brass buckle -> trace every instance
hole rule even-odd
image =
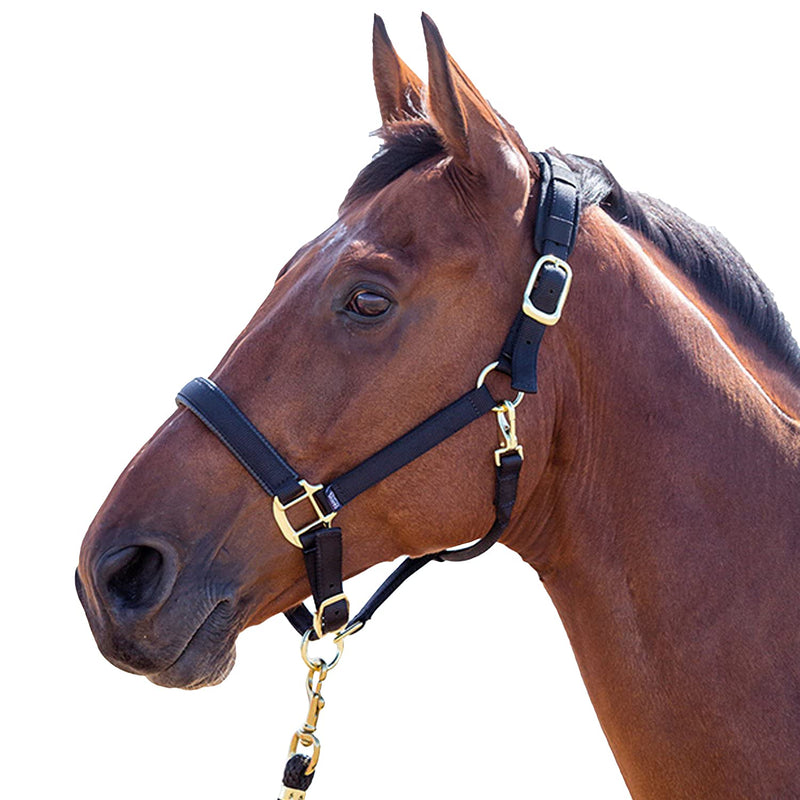
[[[350,608],[348,599],[344,593],[340,593],[324,600],[317,609],[314,616],[313,629],[320,640],[324,635],[322,628],[323,620],[323,614],[325,609],[340,601],[344,601],[347,607],[347,619],[349,619],[349,612]],[[334,633],[339,634],[347,625],[347,621]]]
[[[323,510],[314,495],[323,488],[322,484],[312,485],[300,478],[299,483],[303,489],[303,493],[284,504],[276,495],[273,500],[273,515],[277,524],[285,538],[296,547],[302,548],[300,536],[319,526],[328,526],[336,515],[336,511],[324,515]],[[308,500],[316,517],[313,521],[298,529],[294,528],[287,515],[286,511],[305,500]]]
[[[523,298],[522,310],[525,315],[544,325],[549,326],[555,325],[560,319],[571,284],[573,274],[571,268],[567,262],[552,255],[544,255],[537,261],[532,271],[525,290]],[[534,306],[530,298],[531,293],[539,276],[540,271],[545,264],[549,264],[565,272],[566,279],[554,311],[550,313],[541,310]]]

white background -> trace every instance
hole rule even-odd
[[[209,372],[268,291],[276,272],[297,247],[331,223],[344,192],[378,144],[367,136],[379,123],[370,70],[372,11],[382,12],[399,53],[424,77],[426,68],[417,7],[399,1],[269,5],[262,2],[9,2],[0,10],[0,241],[3,343],[3,729],[13,740],[4,747],[3,796],[34,799],[74,793],[83,798],[272,798],[276,795],[288,740],[305,715],[304,678],[294,631],[276,618],[240,636],[238,666],[223,686],[192,693],[161,689],[107,665],[95,648],[72,585],[81,536],[122,467],[172,409],[173,395],[186,380]],[[426,3],[449,48],[478,86],[535,150],[551,146],[604,159],[625,187],[655,194],[724,232],[764,277],[799,330],[797,50],[789,3],[682,2]],[[592,711],[556,614],[532,570],[500,546],[472,564],[431,566],[388,604],[365,633],[350,642],[342,665],[329,677],[320,731],[324,752],[310,798],[496,797],[623,798],[628,796]],[[387,571],[382,567],[352,583],[350,595],[363,599]]]

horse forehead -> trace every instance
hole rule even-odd
[[[364,242],[372,242],[389,250],[403,249],[411,243],[418,252],[444,250],[450,252],[464,248],[480,237],[480,220],[468,212],[463,198],[437,165],[420,171],[411,170],[372,196],[350,208],[331,230],[327,245],[345,244],[348,237]]]

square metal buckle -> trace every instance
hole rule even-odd
[[[303,493],[284,504],[276,495],[273,499],[273,515],[277,524],[285,538],[296,547],[303,548],[300,539],[301,535],[321,526],[327,527],[336,515],[336,511],[325,514],[314,494],[322,489],[322,484],[312,485],[300,478],[299,483],[303,489]],[[316,518],[306,525],[298,529],[294,528],[287,515],[286,511],[304,501],[308,500]]]
[[[552,255],[544,255],[537,261],[532,271],[525,290],[523,299],[522,310],[527,316],[544,325],[549,326],[555,325],[559,321],[572,281],[572,270],[567,262]],[[541,310],[534,306],[530,297],[542,267],[546,264],[552,265],[566,273],[566,279],[554,311],[550,313]]]

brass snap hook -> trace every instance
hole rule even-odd
[[[496,414],[499,430],[499,439],[500,447],[494,451],[494,458],[497,466],[501,466],[501,456],[511,452],[516,452],[524,459],[523,449],[518,440],[516,430],[516,406],[517,400],[515,404],[508,401],[493,409]]]

